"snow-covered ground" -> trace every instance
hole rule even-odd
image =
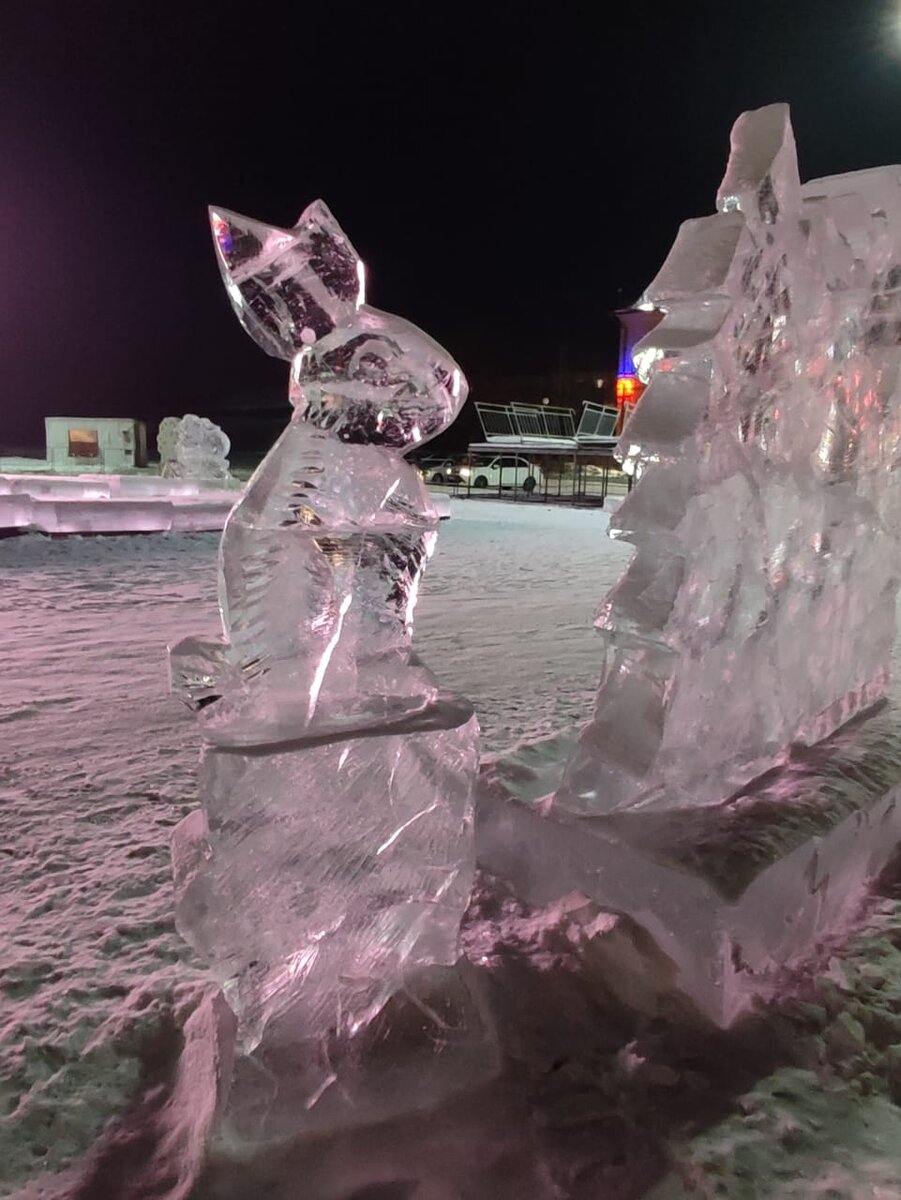
[[[165,644],[187,633],[215,631],[216,534],[55,540],[31,536],[0,541],[0,626],[3,632],[3,678],[0,690],[0,1096],[0,1193],[102,1200],[175,1193],[115,1190],[90,1154],[104,1126],[163,1079],[154,1074],[177,1053],[180,1028],[204,984],[203,973],[173,929],[168,842],[171,827],[194,806],[198,745],[192,717],[167,695]],[[365,1196],[481,1200],[585,1200],[643,1195],[672,1161],[704,1197],[901,1197],[901,979],[901,919],[892,894],[871,930],[856,942],[846,965],[811,986],[810,996],[764,1029],[766,1055],[755,1055],[753,1038],[717,1042],[727,1062],[709,1068],[710,1044],[688,1055],[652,1029],[638,1036],[617,1017],[588,1056],[546,1065],[548,1097],[539,1106],[565,1160],[590,1166],[556,1174],[545,1163],[526,1184],[487,1182],[480,1187],[334,1192],[334,1200]],[[417,648],[445,685],[475,700],[488,753],[584,718],[597,680],[600,646],[590,627],[596,604],[623,568],[628,549],[606,539],[604,512],[463,499],[443,526],[417,614]],[[543,924],[507,914],[505,929],[520,929],[524,959],[554,959]],[[738,1117],[709,1099],[734,1095]],[[634,1151],[633,1138],[646,1124],[649,1149]],[[561,984],[556,1003],[583,1003]],[[658,1196],[682,1195],[673,1175]],[[257,1196],[238,1188],[208,1195]],[[598,1155],[613,1156],[601,1175]]]
[[[167,695],[165,646],[187,632],[211,632],[216,628],[216,534],[54,540],[31,536],[0,541],[0,623],[4,656],[0,696],[1,908],[4,937],[0,953],[0,1187],[11,1188],[86,1151],[104,1122],[122,1109],[138,1081],[149,1042],[165,1036],[182,991],[189,997],[194,981],[189,955],[173,929],[168,842],[171,827],[194,805],[198,744],[191,716]],[[418,610],[417,639],[420,651],[446,685],[476,699],[488,750],[575,719],[586,709],[597,676],[598,648],[590,628],[594,607],[619,570],[625,551],[604,539],[606,516],[600,512],[460,500],[453,520],[443,523]]]

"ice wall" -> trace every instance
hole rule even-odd
[[[787,105],[774,105],[739,117],[715,215],[687,221],[643,301],[665,311],[663,322],[638,346],[639,369],[649,384],[619,449],[638,484],[611,522],[611,534],[636,546],[630,567],[601,605],[596,624],[605,639],[605,659],[596,705],[553,800],[558,808],[585,815],[617,810],[714,804],[785,759],[792,743],[814,744],[883,696],[894,635],[901,522],[897,465],[901,448],[901,167],[888,167],[801,184]]]

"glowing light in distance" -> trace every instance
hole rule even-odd
[[[619,404],[628,403],[634,403],[638,397],[640,386],[639,381],[633,376],[621,376],[617,378],[616,387],[616,398]]]

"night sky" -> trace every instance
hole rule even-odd
[[[610,368],[616,339],[611,309],[634,300],[653,275],[683,219],[711,211],[728,152],[728,129],[741,110],[778,100],[791,102],[804,178],[901,160],[901,3],[884,0],[798,0],[544,3],[309,3],[200,4],[189,0],[0,0],[0,449],[42,445],[43,415],[130,415],[154,421],[166,413],[216,412],[225,404],[280,387],[287,369],[254,346],[232,314],[216,269],[205,209],[212,202],[275,224],[291,225],[309,200],[324,198],[367,263],[369,302],[414,321],[447,346],[468,374],[475,398],[492,400],[495,381],[510,375]]]

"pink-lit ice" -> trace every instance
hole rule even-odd
[[[611,534],[636,546],[630,566],[602,605],[596,623],[606,640],[606,658],[592,720],[585,729],[554,799],[557,807],[584,815],[628,808],[666,808],[714,804],[786,758],[792,743],[813,744],[880,698],[885,690],[894,631],[899,568],[901,415],[901,168],[889,167],[801,184],[787,106],[774,105],[739,118],[715,215],[686,222],[644,301],[666,313],[662,322],[639,346],[640,369],[650,383],[623,437],[621,452],[638,483],[611,523]]]
[[[208,481],[166,478],[149,474],[118,475],[110,474],[58,475],[49,473],[0,475],[0,532],[10,530],[41,532],[52,534],[99,534],[145,532],[180,532],[221,530],[237,496],[237,486],[233,480]]]
[[[402,453],[448,426],[466,399],[466,380],[447,353],[413,325],[363,304],[362,264],[328,210],[319,202],[307,208],[294,230],[277,230],[217,209],[210,216],[227,291],[245,328],[266,350],[291,361],[292,421],[251,480],[228,520],[221,543],[219,589],[223,636],[216,642],[188,638],[171,649],[172,686],[197,712],[206,742],[199,809],[179,828],[174,847],[180,928],[210,962],[238,1019],[238,1045],[249,1052],[275,1022],[312,1048],[301,1069],[306,1104],[315,1102],[333,1078],[326,1047],[363,1029],[417,968],[454,964],[473,872],[472,801],[478,758],[478,725],[468,703],[440,692],[434,677],[412,654],[413,615],[420,578],[435,544],[439,517],[417,473]]]

